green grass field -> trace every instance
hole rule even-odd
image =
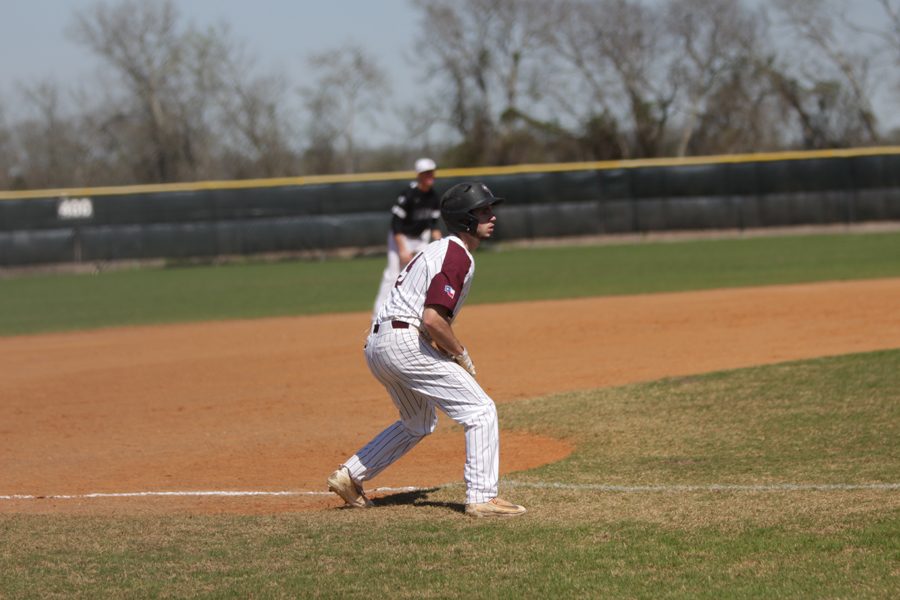
[[[505,495],[528,506],[531,513],[513,521],[478,522],[461,515],[461,486],[387,496],[371,511],[331,510],[268,516],[136,516],[132,517],[0,516],[0,591],[12,598],[176,597],[469,598],[618,597],[629,598],[890,598],[896,593],[900,556],[900,489],[753,490],[778,483],[863,484],[900,481],[900,350],[786,364],[544,398],[501,406],[501,424],[567,437],[578,445],[575,454],[563,461],[501,481]],[[662,486],[654,490],[604,490],[607,485]],[[711,483],[749,486],[745,489],[708,489]]]
[[[178,597],[233,598],[547,598],[894,598],[900,579],[900,396],[900,349],[730,371],[521,401],[500,406],[502,428],[534,431],[572,440],[577,450],[564,461],[506,477],[500,484],[504,496],[529,506],[529,515],[510,521],[480,523],[462,515],[461,486],[390,495],[369,511],[329,510],[265,516],[140,515],[103,517],[0,515],[0,598]],[[481,252],[472,302],[665,291],[826,280],[900,276],[900,234],[873,234]],[[367,309],[377,285],[381,260],[363,260],[133,271],[90,276],[30,277],[0,281],[0,331],[8,334],[114,325]],[[321,287],[338,293],[332,304]]]
[[[468,302],[477,303],[660,292],[817,281],[900,276],[900,232],[862,235],[827,235],[546,248],[478,252],[476,281]],[[127,325],[370,310],[383,269],[383,258],[316,262],[263,263],[106,272],[96,275],[33,276],[0,280],[0,335]]]

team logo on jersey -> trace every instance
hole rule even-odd
[[[454,288],[449,285],[445,285],[444,290],[444,291],[452,300],[455,296],[455,292]]]

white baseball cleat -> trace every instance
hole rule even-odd
[[[527,512],[525,507],[508,502],[498,497],[495,497],[489,501],[482,503],[468,503],[465,510],[466,514],[475,518],[490,517],[512,517],[521,515]]]
[[[347,467],[343,466],[330,475],[327,481],[328,489],[340,496],[350,508],[368,508],[373,506],[373,503],[366,497],[361,485],[356,484],[351,478]]]

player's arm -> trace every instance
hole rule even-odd
[[[408,217],[407,206],[408,200],[405,193],[401,193],[392,209],[392,217],[391,228],[395,243],[398,253],[400,270],[402,269],[409,263],[412,258],[412,254],[407,244],[407,237],[400,231]]]
[[[400,269],[402,269],[409,263],[412,258],[412,254],[407,245],[407,239],[404,234],[395,232],[394,235],[395,243],[398,250],[399,264]]]
[[[432,304],[425,307],[423,318],[423,323],[426,330],[431,339],[437,344],[440,349],[450,355],[456,355],[461,354],[464,350],[463,346],[456,336],[453,330],[450,322],[449,309],[440,305]]]
[[[432,304],[426,306],[423,316],[423,325],[431,339],[438,347],[472,375],[476,374],[474,366],[465,348],[456,336],[452,328],[449,309],[440,305]]]

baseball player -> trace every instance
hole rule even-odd
[[[440,215],[439,200],[434,187],[436,164],[431,158],[419,158],[415,163],[416,181],[411,183],[401,192],[392,208],[392,219],[387,241],[388,250],[386,266],[374,305],[372,319],[376,316],[381,305],[387,298],[399,273],[409,262],[414,255],[431,241],[441,239],[441,232],[437,225],[437,220]]]
[[[327,480],[328,488],[337,494],[351,507],[364,508],[372,505],[363,488],[363,482],[370,480],[415,446],[423,437],[433,432],[437,423],[437,408],[464,427],[466,444],[464,476],[466,487],[466,514],[476,517],[509,517],[524,514],[527,509],[498,498],[499,446],[497,415],[494,403],[475,379],[476,371],[469,354],[454,332],[453,323],[461,310],[471,285],[474,272],[473,252],[483,240],[491,237],[497,220],[492,208],[501,201],[482,183],[467,182],[455,185],[441,197],[440,212],[451,235],[428,245],[409,262],[394,282],[387,300],[381,305],[365,347],[365,357],[371,372],[386,387],[401,417],[343,463]]]

